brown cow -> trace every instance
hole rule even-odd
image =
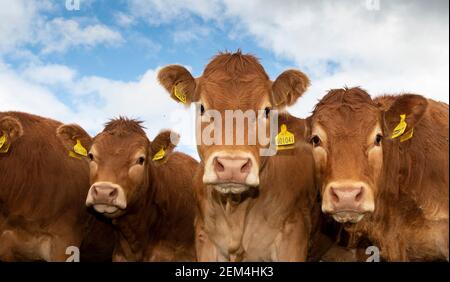
[[[124,118],[120,118],[109,121],[103,131],[92,139],[79,125],[64,125],[58,128],[58,134],[68,147],[73,147],[77,139],[83,141],[89,153],[91,187],[86,200],[86,205],[91,207],[106,217],[111,218],[116,232],[116,237],[113,261],[188,261],[195,260],[194,234],[194,220],[195,204],[192,191],[192,177],[197,166],[197,162],[193,158],[181,153],[171,153],[175,146],[171,142],[171,131],[163,131],[151,142],[147,137],[139,121]],[[162,148],[165,153],[154,157]]]
[[[186,68],[176,65],[167,66],[159,72],[158,79],[175,100],[188,104],[196,101],[201,129],[196,133],[207,138],[211,135],[205,133],[214,126],[214,143],[203,139],[197,143],[201,164],[194,180],[198,210],[196,221],[196,240],[197,258],[201,261],[304,261],[307,255],[313,218],[311,214],[314,206],[316,193],[314,186],[314,165],[310,146],[305,139],[305,122],[286,114],[280,116],[280,122],[295,137],[289,149],[281,151],[275,156],[259,155],[269,145],[262,142],[250,142],[257,132],[270,132],[274,129],[279,131],[270,118],[272,109],[281,109],[294,103],[305,91],[309,84],[308,78],[298,70],[287,70],[272,83],[262,66],[254,56],[238,53],[220,53],[206,67],[201,77],[194,79]],[[248,123],[244,125],[243,136],[239,142],[239,124],[228,132],[224,123],[225,134],[221,134],[220,127],[224,124],[216,121],[228,115],[231,111],[235,113],[240,111],[251,114],[257,112],[258,116],[248,117]],[[262,124],[262,128],[256,127],[255,122]],[[209,117],[216,114],[211,123]]]
[[[365,91],[359,88],[333,89],[318,103],[310,119],[311,136],[317,176],[320,181],[322,199],[322,212],[331,214],[335,220],[346,224],[348,231],[361,237],[366,237],[380,249],[382,258],[389,261],[434,260],[448,259],[448,238],[449,234],[448,207],[448,171],[449,167],[448,150],[448,105],[431,100],[418,95],[408,94],[380,97],[373,100]]]
[[[76,256],[76,250],[70,246],[81,248],[81,260],[111,260],[113,246],[104,239],[109,237],[112,229],[109,224],[99,221],[87,212],[84,202],[89,186],[89,176],[88,165],[78,159],[69,157],[68,152],[55,135],[55,129],[62,124],[53,120],[29,114],[17,112],[2,112],[0,116],[0,261],[29,261],[34,260],[57,261],[65,261],[72,255]]]

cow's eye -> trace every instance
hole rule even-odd
[[[375,143],[376,146],[380,146],[382,141],[383,137],[381,134],[377,134],[376,136]]]
[[[88,156],[89,160],[92,161],[94,160],[94,155],[91,153],[89,153]]]
[[[267,107],[264,109],[265,117],[268,118],[271,110],[269,107]]]
[[[139,165],[143,165],[145,162],[145,157],[139,157],[137,161],[137,162]]]
[[[203,105],[201,103],[200,108],[200,115],[203,115],[205,113],[205,109]]]
[[[314,135],[311,139],[310,141],[311,143],[314,147],[319,146],[321,142],[320,138],[316,135]]]

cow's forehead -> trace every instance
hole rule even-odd
[[[269,86],[270,82],[268,79],[256,78],[252,80],[246,80],[234,79],[217,81],[209,79],[207,80],[202,80],[201,85],[199,88],[201,99],[212,109],[217,109],[221,110],[230,109],[254,109],[260,107],[263,101],[267,100],[270,93],[270,89]]]
[[[270,92],[270,80],[267,74],[257,58],[251,55],[244,55],[239,51],[235,53],[220,53],[211,60],[206,67],[202,75],[198,80],[198,86],[197,90],[202,100],[212,108],[220,110],[231,109],[254,109],[258,107],[263,97],[267,97]]]
[[[246,54],[245,55],[240,52],[232,53],[221,53],[217,55],[209,62],[205,68],[202,76],[205,78],[217,79],[238,78],[242,79],[246,77],[250,77],[253,75],[257,75],[269,79],[263,67],[260,63],[258,59],[252,55]]]
[[[96,152],[101,154],[106,153],[104,154],[114,155],[127,156],[135,154],[136,151],[141,149],[144,150],[149,147],[149,142],[146,136],[144,135],[133,132],[119,132],[116,131],[112,132],[103,132],[96,136],[94,139],[93,147],[95,147]]]
[[[331,134],[336,134],[355,135],[364,134],[373,130],[373,128],[379,123],[380,112],[371,105],[359,104],[350,106],[346,105],[338,105],[322,106],[319,110],[318,108],[313,116],[313,125],[319,125]]]

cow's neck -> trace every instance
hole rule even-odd
[[[223,252],[226,252],[229,257],[230,261],[238,261],[242,260],[245,254],[242,244],[242,240],[246,224],[247,216],[257,193],[257,189],[251,189],[246,192],[239,194],[223,194],[218,192],[211,187],[207,187],[208,191],[208,201],[206,215],[204,219],[206,226],[207,233],[211,234],[213,239]]]
[[[153,238],[150,236],[152,228],[154,231],[154,226],[158,224],[158,217],[159,212],[157,207],[154,202],[154,187],[146,185],[148,188],[143,190],[142,194],[129,210],[127,210],[127,213],[119,218],[113,220],[113,224],[116,226],[118,234],[119,246],[127,260],[136,261],[143,260],[147,247],[151,242]]]

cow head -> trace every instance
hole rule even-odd
[[[23,135],[23,128],[19,120],[13,117],[9,116],[5,116],[0,119],[0,154],[9,152],[11,146],[17,139]]]
[[[158,77],[159,81],[170,94],[173,99],[188,105],[195,102],[197,109],[197,146],[200,157],[204,166],[203,183],[210,186],[220,193],[225,194],[239,194],[253,187],[259,186],[259,174],[265,159],[259,152],[270,144],[261,142],[260,135],[269,136],[271,122],[269,117],[273,109],[279,110],[294,103],[305,91],[309,85],[309,80],[304,74],[296,70],[288,70],[284,72],[272,83],[262,66],[254,56],[238,53],[222,53],[213,58],[200,77],[194,78],[186,68],[178,65],[167,66],[160,70]]]
[[[382,188],[383,168],[389,160],[385,153],[387,146],[399,141],[391,138],[393,131],[400,121],[400,115],[405,115],[407,126],[406,133],[419,122],[427,106],[426,98],[416,95],[404,95],[390,99],[389,103],[381,105],[373,101],[365,91],[359,88],[331,90],[316,106],[313,115],[309,118],[310,128],[310,139],[313,146],[313,153],[316,165],[317,178],[321,184],[322,206],[322,212],[331,214],[337,222],[357,222],[363,218],[366,213],[372,213],[375,209],[375,200]]]
[[[124,118],[112,120],[106,124],[104,130],[92,139],[79,125],[63,125],[58,128],[57,133],[70,150],[79,139],[88,152],[86,159],[89,163],[90,169],[90,181],[91,185],[86,200],[86,205],[93,208],[107,217],[114,218],[123,214],[132,207],[135,202],[144,197],[150,184],[152,167],[165,162],[175,146],[171,141],[177,142],[178,135],[168,131],[161,132],[151,143],[141,126],[141,122]]]

